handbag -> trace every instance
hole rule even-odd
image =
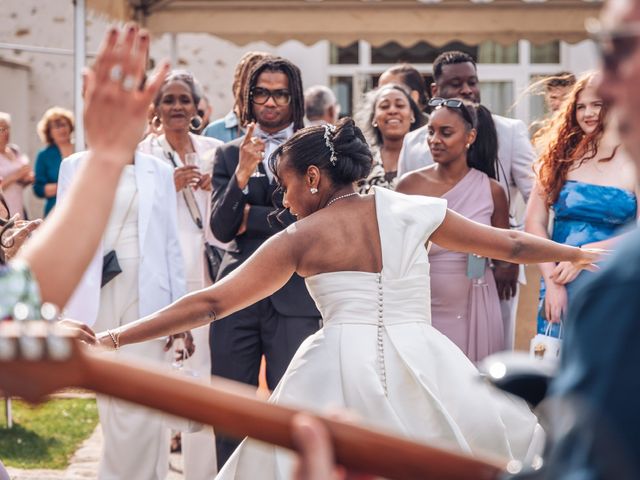
[[[122,272],[117,256],[115,248],[107,252],[103,257],[101,284],[101,288]],[[120,226],[118,234],[114,243],[114,248],[118,244],[123,228],[129,216],[130,211],[137,194],[137,189],[132,197],[123,220]]]
[[[551,332],[553,323],[547,322],[544,334],[539,333],[534,336],[530,343],[530,357],[537,360],[545,361],[558,362],[560,355],[562,342],[563,328],[562,322],[560,322],[559,336],[557,337],[551,336]]]
[[[204,253],[208,271],[209,276],[211,281],[215,282],[219,271],[222,259],[222,256],[219,249],[205,241],[204,246]]]

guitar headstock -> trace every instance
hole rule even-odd
[[[64,387],[81,385],[83,377],[83,363],[85,359],[80,342],[67,330],[53,322],[42,320],[29,320],[17,321],[0,321],[0,390],[6,394],[19,396],[32,403],[43,401],[48,395]]]

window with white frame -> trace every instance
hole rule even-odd
[[[334,89],[344,115],[351,115],[361,99],[363,93],[375,87],[381,73],[394,64],[401,62],[412,63],[423,75],[428,86],[432,82],[432,63],[441,52],[449,50],[462,50],[477,59],[481,90],[482,102],[495,113],[521,119],[529,123],[544,114],[538,101],[529,101],[519,97],[527,90],[532,78],[555,73],[563,69],[563,56],[567,50],[562,42],[555,41],[543,44],[533,44],[525,40],[505,45],[487,41],[477,45],[468,45],[455,41],[438,48],[426,42],[419,42],[409,48],[394,42],[374,47],[364,40],[345,46],[330,45],[328,72],[330,86]]]

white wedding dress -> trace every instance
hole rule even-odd
[[[425,242],[442,221],[446,211],[446,202],[440,199],[420,196],[408,196],[375,187],[375,200],[382,252],[383,268],[381,273],[347,271],[318,274],[307,278],[306,284],[324,319],[324,327],[303,342],[271,398],[272,402],[320,412],[338,408],[353,411],[364,424],[415,440],[472,454],[486,454],[496,457],[521,460],[531,455],[541,432],[536,419],[524,402],[495,390],[481,379],[475,367],[455,345],[431,326],[429,266]],[[290,479],[294,456],[289,451],[246,438],[217,476],[222,479]]]

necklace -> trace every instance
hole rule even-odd
[[[353,192],[348,194],[347,194],[336,197],[330,200],[326,205],[326,207],[330,206],[330,205],[339,200],[353,196],[358,195],[360,194],[357,192]]]

